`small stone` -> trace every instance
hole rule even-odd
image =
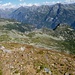
[[[37,69],[40,69],[40,66],[38,66]]]
[[[69,75],[71,74],[67,72],[63,75]]]
[[[25,50],[25,47],[22,47],[20,48],[22,52],[23,51]]]
[[[54,66],[54,64],[51,65]]]
[[[51,71],[47,68],[44,68],[44,70],[45,72],[50,74],[51,75]]]

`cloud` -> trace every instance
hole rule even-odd
[[[74,3],[75,1],[75,0],[65,0],[66,3]]]
[[[0,8],[3,9],[10,8],[8,9],[13,8],[17,8],[23,6],[33,6],[34,5],[39,6],[41,4],[37,3],[33,3],[35,4],[29,3],[28,4],[24,2],[25,3],[21,3],[17,5],[13,4],[10,2],[4,4],[0,4]]]
[[[14,5],[10,2],[4,4],[0,4],[0,8],[4,9],[7,8],[15,8],[17,6],[15,5]]]
[[[20,6],[33,6],[34,5],[39,6],[41,4],[37,3],[33,3],[35,4],[29,3],[28,4],[24,2],[25,3],[20,3]]]
[[[58,3],[64,3],[62,4],[67,3],[75,3],[75,0],[67,0],[63,1],[57,0],[59,1],[51,1],[47,2],[49,1],[43,2],[43,4],[48,5],[52,5]]]
[[[51,2],[45,1],[47,2],[43,2],[43,5],[52,5],[57,3],[61,3],[61,1],[56,1],[58,2],[53,1]]]
[[[57,2],[55,1],[49,2],[47,1],[40,4],[41,3],[26,3],[24,2],[17,5],[15,4],[13,4],[10,2],[3,4],[1,4],[3,2],[0,0],[0,4],[0,8],[4,9],[9,8],[17,8],[21,6],[30,6],[37,5],[35,6],[46,5],[52,5],[58,3],[74,3],[75,1],[75,0],[65,0],[64,2],[58,1]],[[25,1],[23,0],[18,0],[21,1]]]
[[[50,2],[46,1],[47,2],[39,3],[29,3],[23,2],[25,3],[20,3],[20,6],[30,6],[37,5],[35,6],[46,5],[52,5],[57,3],[61,3],[61,1],[54,1]],[[23,1],[25,0],[21,0]]]

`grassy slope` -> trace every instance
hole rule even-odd
[[[1,53],[0,59],[2,63],[2,66],[3,70],[2,68],[3,75],[7,75],[6,74],[10,75],[11,72],[12,74],[13,75],[17,74],[28,75],[50,75],[51,72],[51,75],[63,75],[67,73],[71,75],[75,75],[75,59],[73,55],[64,54],[64,53],[51,50],[50,50],[43,48],[38,48],[31,45],[22,44],[14,43],[0,43],[1,45],[5,46],[6,49],[12,50],[12,52],[11,53],[1,52],[0,55]],[[21,47],[22,47],[26,50],[22,51],[21,51]],[[46,72],[45,69],[46,67],[49,71],[50,72]]]
[[[61,26],[57,27],[55,31],[51,30],[45,28],[41,30],[42,29],[31,31],[35,28],[32,26],[27,24],[23,24],[18,22],[9,20],[1,19],[0,24],[0,42],[6,42],[4,41],[9,42],[11,42],[24,43],[36,45],[36,46],[41,47],[55,49],[61,51],[65,52],[64,51],[68,53],[75,54],[75,39],[73,39],[75,35],[75,31],[71,29],[71,28],[66,25]],[[61,35],[61,39],[60,37]],[[63,40],[64,39],[66,40]]]

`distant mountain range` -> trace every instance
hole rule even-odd
[[[8,9],[2,10],[1,8],[0,12],[0,16],[1,18],[5,18],[16,19],[18,21],[25,23],[31,24],[37,27],[38,28],[46,27],[54,29],[59,23],[62,24],[64,23],[65,24],[71,25],[74,29],[75,27],[74,23],[75,25],[75,4],[64,4],[58,3],[54,5],[49,5],[51,6],[47,5],[38,6],[24,7],[20,7],[17,9],[12,9],[6,10]]]

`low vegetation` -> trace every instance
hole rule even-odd
[[[7,75],[5,74],[9,75],[11,74],[13,75],[18,74],[31,75],[35,74],[33,75],[41,75],[39,74],[44,75],[56,75],[54,74],[59,75],[65,75],[63,74],[67,73],[71,75],[75,75],[75,60],[74,55],[71,55],[60,52],[55,51],[46,49],[44,48],[38,48],[31,45],[22,44],[16,43],[6,43],[7,45],[6,47],[5,43],[0,43],[0,45],[4,46],[5,47],[5,51],[6,50],[9,45],[9,51],[10,51],[12,47],[12,49],[11,53],[5,52],[6,51],[0,53],[1,54],[0,57],[1,62],[2,60],[1,66],[2,64],[2,70],[1,68],[0,72],[2,75]],[[21,52],[21,48],[24,48],[23,52],[22,50]],[[2,73],[3,71],[3,74]]]

